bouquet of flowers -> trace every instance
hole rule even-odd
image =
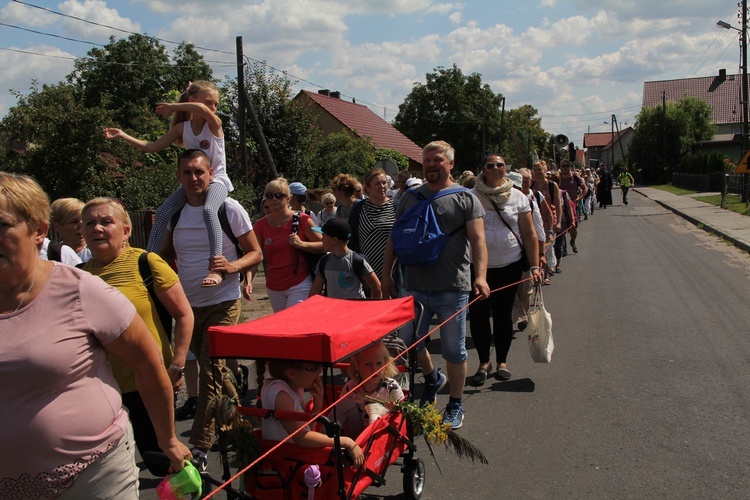
[[[423,436],[433,458],[440,469],[434,454],[432,445],[443,445],[460,459],[468,459],[473,462],[478,461],[483,464],[488,464],[488,460],[479,448],[470,441],[450,429],[450,423],[443,423],[443,418],[436,408],[434,402],[422,407],[412,401],[404,401],[387,403],[374,398],[366,397],[371,401],[386,406],[391,406],[396,410],[401,411],[411,424],[415,436]]]

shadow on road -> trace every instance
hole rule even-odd
[[[494,383],[492,386],[492,391],[501,392],[535,392],[535,382],[529,378],[522,378],[520,379]]]

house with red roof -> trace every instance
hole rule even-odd
[[[323,132],[327,134],[349,131],[360,137],[370,137],[374,146],[380,148],[389,148],[401,152],[409,159],[409,170],[421,172],[422,166],[422,148],[416,144],[371,110],[366,106],[341,99],[340,92],[321,90],[316,93],[303,90],[294,99],[310,107],[318,113],[318,125]]]
[[[708,103],[713,109],[711,123],[717,128],[712,140],[698,143],[694,145],[694,153],[705,153],[718,152],[737,161],[741,158],[742,114],[742,94],[741,75],[727,75],[725,70],[721,69],[717,76],[658,81],[644,82],[644,88],[642,102],[643,107],[661,106],[664,101],[677,102],[687,96],[695,97]]]
[[[587,151],[586,155],[590,166],[593,162],[597,167],[599,163],[604,163],[610,167],[614,166],[616,162],[623,160],[627,154],[628,148],[633,139],[634,133],[632,127],[627,127],[619,131],[614,132],[584,133],[583,146]]]

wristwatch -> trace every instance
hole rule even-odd
[[[169,369],[176,372],[181,376],[184,374],[184,367],[180,367],[176,365],[172,364],[173,365],[170,365]]]

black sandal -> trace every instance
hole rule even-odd
[[[488,363],[486,368],[483,368],[481,364],[480,366],[475,374],[472,379],[472,384],[475,386],[479,386],[483,385],[486,381],[488,377],[488,373],[492,370],[492,363]]]

